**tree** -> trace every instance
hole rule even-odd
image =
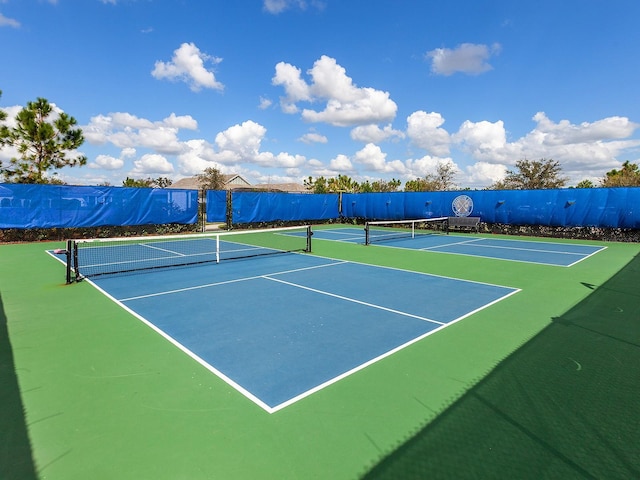
[[[8,138],[8,127],[1,124],[1,123],[5,121],[7,117],[7,113],[0,109],[0,143],[0,148],[4,146],[6,143],[5,139]],[[0,159],[0,174],[4,173],[4,170],[2,168],[2,162]],[[0,90],[0,98],[2,95],[2,90]]]
[[[359,184],[350,177],[346,175],[339,175],[336,177],[329,179],[327,183],[328,191],[334,193],[344,192],[345,193],[357,193],[359,190]]]
[[[306,188],[314,193],[338,193],[342,192],[349,193],[355,193],[360,191],[360,185],[348,176],[344,175],[339,175],[336,177],[327,179],[323,177],[320,177],[315,180],[311,176],[303,182]]]
[[[594,188],[595,186],[591,180],[587,179],[585,179],[578,183],[575,188]]]
[[[4,168],[3,171],[6,181],[20,183],[52,183],[45,175],[52,169],[86,165],[87,157],[80,155],[70,155],[70,153],[80,147],[84,141],[81,128],[73,128],[77,123],[75,119],[63,112],[54,117],[54,108],[45,98],[39,98],[34,102],[30,102],[16,115],[16,127],[11,128],[3,127],[0,131],[0,141],[3,146],[9,145],[16,148],[20,157],[10,159],[11,168]]]
[[[325,177],[321,176],[314,180],[312,176],[309,176],[307,180],[306,178],[303,183],[305,188],[313,193],[318,194],[322,194],[327,193],[327,181]]]
[[[516,161],[516,170],[508,170],[505,179],[495,183],[491,189],[515,190],[544,189],[563,188],[567,182],[566,178],[560,176],[561,171],[561,167],[559,162],[552,159],[543,159],[536,161],[532,161],[525,159]]]
[[[225,186],[225,182],[223,174],[216,168],[212,167],[207,167],[202,174],[198,174],[196,177],[201,186],[202,189],[211,190],[223,190]]]
[[[145,179],[134,179],[127,176],[123,183],[123,187],[146,188],[166,188],[172,184],[172,180],[168,178],[164,177],[160,177],[156,179],[149,178]]]
[[[423,178],[407,181],[405,185],[405,191],[413,192],[426,191],[443,191],[455,189],[454,179],[457,172],[455,166],[450,163],[439,163],[435,173],[429,173]]]
[[[640,169],[637,164],[633,164],[626,160],[620,170],[614,169],[606,173],[605,177],[601,181],[601,187],[617,187],[636,186],[640,186]]]
[[[397,179],[385,180],[381,179],[370,183],[368,180],[361,184],[360,183],[359,193],[380,192],[396,192],[401,185],[401,181]]]

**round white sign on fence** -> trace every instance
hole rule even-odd
[[[452,208],[455,216],[462,217],[467,217],[472,213],[473,209],[473,200],[469,196],[465,195],[459,195],[453,200],[452,204]]]

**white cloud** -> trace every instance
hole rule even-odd
[[[640,126],[624,117],[610,117],[591,123],[585,122],[577,125],[565,120],[556,123],[549,119],[544,112],[538,112],[533,118],[537,125],[527,135],[508,143],[504,122],[498,121],[493,123],[485,121],[477,122],[464,121],[458,132],[451,136],[458,146],[479,162],[469,173],[471,181],[479,180],[481,174],[485,174],[489,177],[487,164],[503,166],[505,170],[521,159],[537,160],[543,158],[550,158],[560,162],[563,174],[569,178],[570,183],[576,183],[582,179],[589,177],[602,178],[605,172],[620,165],[618,158],[624,152],[640,146],[640,140],[628,139]],[[497,174],[500,170],[492,169],[491,175]]]
[[[88,164],[88,168],[99,169],[112,170],[116,170],[121,169],[124,165],[124,160],[107,155],[98,155],[94,162]]]
[[[434,112],[429,113],[422,111],[416,111],[407,118],[407,135],[413,144],[424,149],[430,154],[438,156],[445,156],[449,155],[449,146],[451,142],[450,135],[445,129],[441,128],[445,121],[441,114]]]
[[[497,181],[504,179],[507,169],[506,165],[499,164],[495,164],[484,162],[478,162],[466,168],[467,178],[466,182],[470,185],[481,185],[488,186],[493,184]]]
[[[182,148],[178,135],[180,129],[197,130],[197,123],[191,116],[177,116],[173,114],[159,122],[153,122],[147,119],[137,117],[128,113],[117,112],[106,115],[99,115],[90,119],[90,123],[82,128],[85,138],[89,143],[98,145],[110,143],[119,148],[145,147],[166,154],[178,154]]]
[[[354,154],[354,162],[364,166],[366,171],[370,171],[385,174],[393,173],[400,174],[406,173],[406,167],[401,161],[397,160],[389,162],[386,160],[387,154],[383,152],[379,146],[370,143]]]
[[[353,166],[351,161],[347,155],[339,154],[329,162],[329,167],[332,171],[343,172],[349,172],[353,171]]]
[[[251,161],[257,157],[261,144],[262,140],[266,133],[266,128],[258,123],[249,120],[241,124],[237,124],[216,135],[215,142],[220,150],[233,152],[237,155],[239,160]]]
[[[161,79],[167,79],[173,81],[183,81],[189,85],[191,90],[196,92],[204,88],[208,88],[220,91],[224,89],[224,85],[216,80],[215,74],[211,71],[205,68],[205,62],[210,62],[216,64],[220,63],[223,59],[210,56],[200,51],[198,47],[192,43],[183,43],[179,48],[175,50],[171,62],[156,61],[153,71],[151,73],[154,78]]]
[[[299,142],[300,141],[307,144],[319,143],[326,144],[328,141],[327,137],[323,135],[314,132],[310,132],[306,134],[299,138]]]
[[[259,103],[258,108],[262,110],[265,110],[271,106],[273,102],[269,99],[261,96],[259,100]]]
[[[281,98],[281,108],[286,113],[297,113],[299,109],[296,103],[304,101],[309,102],[326,101],[324,110],[320,111],[309,109],[302,109],[302,118],[309,122],[323,122],[337,126],[366,125],[392,120],[396,116],[397,106],[389,97],[389,93],[366,87],[357,87],[346,73],[345,69],[337,64],[336,60],[327,56],[322,56],[308,72],[311,77],[312,81],[309,85],[301,78],[301,70],[294,66],[283,62],[276,64],[276,73],[272,80],[273,85],[283,86],[287,95]]]
[[[509,155],[517,152],[509,150],[506,139],[506,133],[503,121],[490,122],[486,121],[474,122],[467,120],[461,126],[457,133],[453,135],[453,140],[462,145],[475,158],[479,160],[499,162],[509,162],[509,158]],[[518,157],[510,160],[514,164]]]
[[[157,174],[172,174],[174,170],[173,164],[168,161],[164,156],[156,154],[145,154],[139,159],[134,161],[134,168],[131,172],[131,175],[136,176],[141,176]]]
[[[406,169],[405,176],[412,178],[419,178],[424,177],[428,174],[432,174],[436,173],[437,169],[440,164],[448,164],[452,166],[454,170],[459,171],[459,168],[451,158],[443,158],[426,155],[418,159],[410,159],[405,162]]]
[[[458,72],[473,75],[478,75],[494,68],[488,63],[489,59],[500,52],[501,48],[500,44],[494,44],[490,46],[479,44],[464,43],[454,49],[444,48],[438,48],[427,52],[426,57],[432,60],[431,71],[436,74],[448,76]]]
[[[353,140],[368,143],[379,143],[388,139],[393,138],[401,139],[405,137],[405,134],[401,131],[393,129],[392,125],[389,124],[382,128],[374,124],[369,125],[364,125],[358,126],[351,130],[350,136]]]
[[[0,27],[5,27],[20,28],[21,25],[20,22],[14,19],[7,17],[0,13]]]
[[[297,8],[304,10],[311,6],[319,10],[324,9],[325,5],[324,1],[316,0],[264,0],[263,5],[264,10],[272,14],[279,14],[286,10],[293,8]]]
[[[548,145],[561,145],[581,143],[586,143],[595,141],[626,138],[632,135],[633,133],[640,125],[632,122],[627,117],[609,117],[592,123],[584,122],[579,125],[573,125],[567,120],[562,120],[558,123],[549,120],[544,112],[538,112],[532,119],[537,122],[536,131],[540,133],[544,136],[543,142]]]

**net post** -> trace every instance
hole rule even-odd
[[[72,242],[72,249],[73,263],[73,267],[75,275],[75,281],[78,282],[82,280],[82,277],[79,271],[78,250],[78,246],[77,242],[73,241]]]
[[[412,221],[411,224],[411,237],[412,239],[415,238],[415,229],[416,221]]]
[[[216,253],[215,251],[216,262],[217,264],[220,263],[220,234],[216,235]]]
[[[365,245],[370,245],[370,227],[368,222],[365,222]]]
[[[312,236],[313,234],[311,225],[308,225],[307,228],[307,241],[306,250],[304,250],[308,253],[312,251]]]
[[[66,256],[66,284],[72,284],[72,256],[73,240],[67,240],[66,245],[65,258]]]

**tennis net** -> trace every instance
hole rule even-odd
[[[421,235],[431,235],[435,233],[448,233],[448,217],[437,217],[435,218],[387,221],[374,221],[366,222],[365,227],[365,245],[373,243],[403,238],[414,238]]]
[[[285,227],[239,231],[178,235],[67,240],[67,282],[79,281],[86,277],[206,263],[218,263],[222,261],[289,252],[310,252],[312,231],[310,226]]]

